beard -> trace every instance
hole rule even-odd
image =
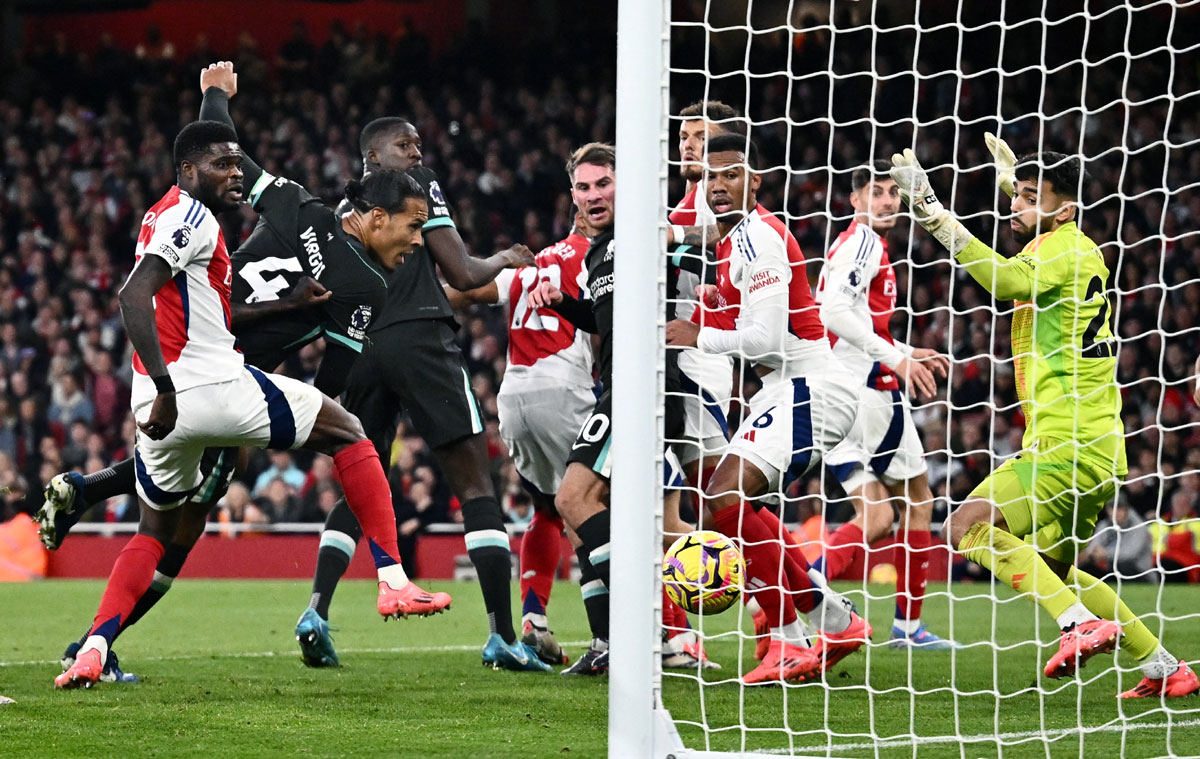
[[[1023,227],[1020,229],[1012,229],[1012,234],[1015,241],[1023,248],[1027,245],[1037,236],[1037,232],[1036,228]]]

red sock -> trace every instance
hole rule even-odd
[[[932,537],[929,530],[908,530],[899,532],[894,550],[897,570],[896,591],[897,604],[896,609],[896,618],[909,620],[919,619],[926,587],[929,558],[929,549],[932,544]]]
[[[776,514],[767,508],[761,508],[755,512],[759,519],[774,536],[783,541],[783,566],[792,594],[792,601],[798,611],[806,613],[812,610],[815,606],[817,599],[816,594],[804,592],[813,588],[812,583],[807,573],[809,563],[796,539],[786,528]]]
[[[833,532],[826,542],[824,558],[824,576],[830,580],[837,579],[856,558],[860,554],[864,551],[864,533],[860,527],[851,522],[847,522]]]
[[[111,644],[119,633],[123,621],[127,619],[139,599],[148,589],[153,581],[155,569],[164,552],[164,546],[157,539],[138,533],[128,542],[119,554],[112,569],[89,635],[101,635]]]
[[[553,584],[560,562],[560,553],[564,523],[560,516],[535,511],[531,521],[523,535],[520,547],[520,593],[525,605],[524,613],[544,613],[548,604]],[[533,600],[528,597],[531,589],[542,611],[530,608]]]
[[[395,515],[392,504],[390,489],[373,444],[368,440],[362,440],[343,449],[333,456],[335,471],[344,491],[347,503],[372,545],[372,554],[377,569],[400,563],[398,549]]]
[[[715,522],[718,530],[726,535],[740,540],[747,573],[746,589],[758,602],[766,614],[770,627],[786,625],[796,620],[796,613],[793,604],[783,596],[789,590],[788,577],[781,570],[781,552],[777,543],[778,537],[765,526],[749,503],[741,502],[723,508],[715,514]]]
[[[687,612],[680,606],[672,601],[664,588],[663,593],[662,619],[663,629],[667,634],[667,638],[670,639],[689,630]]]

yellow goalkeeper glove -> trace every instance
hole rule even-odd
[[[996,181],[998,186],[1010,199],[1015,193],[1015,167],[1017,158],[1007,143],[990,132],[985,132],[985,143],[993,158],[997,171]]]
[[[945,209],[930,186],[928,177],[911,149],[905,149],[903,153],[892,155],[893,168],[888,172],[897,185],[902,199],[910,208],[916,221],[955,256],[974,239],[973,235]]]

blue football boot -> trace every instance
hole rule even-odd
[[[512,644],[507,644],[498,633],[491,633],[482,651],[482,663],[495,669],[504,669],[514,671],[553,672],[552,667],[541,660],[533,649],[519,639]]]
[[[306,609],[299,619],[295,629],[295,634],[300,646],[304,665],[311,667],[335,667],[340,666],[337,654],[332,645],[331,629],[327,622],[311,607]]]
[[[949,639],[943,639],[927,630],[923,622],[915,633],[909,634],[897,627],[892,628],[888,644],[889,648],[898,649],[912,649],[928,651],[944,651],[962,648],[961,644]]]

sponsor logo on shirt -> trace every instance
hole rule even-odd
[[[432,210],[433,215],[438,216],[449,216],[449,210],[446,206],[446,201],[439,184],[436,180],[430,182],[428,189],[428,194],[435,204]]]
[[[308,256],[308,262],[313,277],[319,279],[321,274],[325,269],[322,253],[316,238],[316,233],[311,225],[300,236],[300,241]]]
[[[163,243],[159,246],[158,254],[175,264],[179,264],[180,258],[178,251],[170,245]]]
[[[778,284],[782,282],[781,278],[774,271],[761,271],[754,274],[748,292],[753,293],[759,289]]]
[[[183,249],[189,244],[191,235],[191,228],[187,226],[181,226],[174,231],[172,235],[172,241],[176,248]]]
[[[360,305],[352,314],[350,320],[350,324],[347,331],[350,336],[358,340],[363,340],[365,336],[372,317],[372,308],[368,305]]]

